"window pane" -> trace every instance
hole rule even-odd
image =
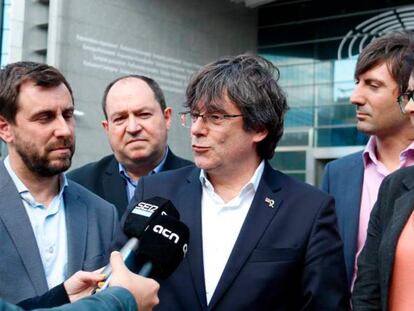
[[[271,165],[277,169],[284,171],[287,170],[305,170],[306,166],[306,151],[287,151],[289,152],[281,151],[276,151],[274,157],[270,161]]]

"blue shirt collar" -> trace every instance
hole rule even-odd
[[[123,179],[124,178],[129,183],[133,184],[136,188],[137,183],[128,175],[128,173],[122,164],[118,162],[118,165],[119,173]],[[169,151],[168,147],[166,147],[163,158],[162,159],[158,165],[148,173],[148,175],[152,175],[157,173],[161,171],[164,165]]]

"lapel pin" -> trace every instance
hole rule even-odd
[[[274,204],[275,202],[274,200],[267,197],[266,196],[265,201],[268,205],[270,208],[274,208]]]

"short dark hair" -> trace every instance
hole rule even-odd
[[[413,52],[414,37],[412,33],[408,32],[390,32],[374,40],[363,49],[360,54],[356,66],[355,75],[355,79],[369,70],[385,62],[392,77],[398,85],[400,93],[404,92],[407,88],[411,71],[414,65],[414,50]]]
[[[166,103],[165,98],[163,92],[158,83],[154,80],[148,77],[140,75],[130,74],[131,75],[127,75],[119,77],[108,84],[104,91],[104,92],[102,100],[102,107],[105,118],[105,119],[109,119],[108,118],[106,110],[106,103],[108,94],[113,85],[119,81],[122,80],[130,78],[135,78],[143,81],[150,87],[154,94],[155,99],[159,104],[163,112],[166,108]]]
[[[19,108],[18,103],[18,96],[20,92],[20,88],[22,84],[28,81],[33,81],[37,87],[38,86],[49,88],[56,87],[63,83],[69,91],[74,104],[73,92],[68,82],[59,70],[46,64],[26,61],[22,61],[9,64],[0,70],[0,115],[2,116],[8,121],[14,124],[17,112]]]
[[[279,71],[273,64],[262,57],[250,54],[243,54],[232,57],[224,57],[201,68],[191,79],[187,88],[185,107],[192,111],[198,108],[199,103],[203,101],[203,107],[209,112],[219,111],[221,109],[220,100],[226,95],[240,110],[243,117],[243,126],[246,131],[257,130],[268,130],[268,135],[257,145],[257,152],[260,157],[266,159],[272,158],[276,147],[283,133],[284,115],[288,108],[286,97],[277,82],[279,78]]]

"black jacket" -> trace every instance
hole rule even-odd
[[[367,239],[363,249],[358,259],[358,270],[357,277],[352,297],[353,310],[388,310],[388,297],[395,255],[396,248],[400,235],[414,208],[414,167],[408,167],[397,171],[385,178],[380,187],[377,201],[371,213],[367,234]]]
[[[96,162],[93,162],[85,165],[68,173],[67,177],[77,182],[107,201],[115,205],[117,209],[119,217],[121,217],[127,207],[128,203],[125,180],[120,176],[118,163],[114,156],[115,155],[109,155]],[[174,155],[170,148],[168,151],[167,157],[161,171],[172,170],[193,164],[192,162]]]
[[[61,284],[55,287],[48,291],[43,295],[27,299],[16,304],[25,310],[30,310],[38,308],[50,308],[62,305],[70,302],[69,298],[64,287],[63,282]]]

